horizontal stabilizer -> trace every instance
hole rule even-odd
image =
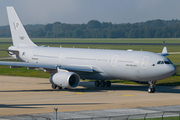
[[[0,49],[0,51],[4,51],[15,52],[19,52],[19,51],[6,49]]]
[[[7,51],[8,53],[11,52],[14,54],[19,55],[19,51],[13,50],[4,49],[0,49],[0,51]]]

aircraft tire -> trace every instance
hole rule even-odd
[[[155,93],[155,88],[152,88],[152,93]]]
[[[101,87],[105,87],[105,81],[101,81]]]
[[[99,81],[95,81],[95,87],[99,87],[100,83]]]
[[[59,86],[58,85],[58,89],[61,90],[63,88]]]
[[[106,85],[107,87],[111,87],[111,82],[110,81],[106,81]]]
[[[148,93],[154,93],[155,92],[155,88],[148,88]]]
[[[148,88],[148,93],[151,93],[151,88]]]
[[[57,88],[57,85],[53,84],[52,83],[52,88],[55,89]]]

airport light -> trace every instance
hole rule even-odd
[[[54,108],[54,109],[56,112],[56,120],[57,120],[57,112],[58,108]]]
[[[164,111],[162,115],[162,120],[163,120],[163,117],[165,113]]]

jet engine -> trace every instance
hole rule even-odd
[[[49,79],[51,83],[61,87],[68,88],[74,88],[78,86],[80,82],[80,78],[79,75],[73,72],[57,72],[59,73],[52,74]]]

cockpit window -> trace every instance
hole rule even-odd
[[[165,64],[170,64],[170,62],[169,61],[165,61]]]
[[[157,64],[172,64],[172,62],[168,59],[170,61],[158,61]]]
[[[171,65],[172,64],[173,64],[168,58],[167,58]]]

